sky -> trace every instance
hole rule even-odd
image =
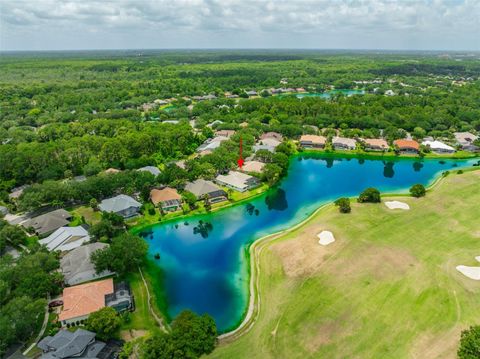
[[[352,49],[418,50],[469,50],[480,51],[480,0],[279,0],[273,1],[249,0],[26,0],[0,0],[0,51],[25,50],[141,49],[210,48],[251,48]]]

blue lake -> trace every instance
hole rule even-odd
[[[240,322],[248,304],[248,276],[245,255],[246,245],[261,237],[289,227],[305,219],[319,206],[340,197],[357,195],[366,187],[375,187],[384,192],[404,191],[417,182],[427,185],[443,171],[456,169],[476,163],[479,159],[467,160],[449,160],[427,159],[422,161],[413,159],[383,160],[323,157],[319,155],[305,155],[292,158],[288,176],[274,189],[248,203],[228,208],[215,213],[155,225],[148,229],[150,233],[142,232],[149,245],[149,256],[162,270],[162,283],[168,314],[172,318],[184,309],[190,309],[200,314],[207,313],[213,316],[220,331],[231,329]],[[211,228],[204,227],[201,234],[193,229],[199,226],[199,221],[211,224]],[[152,259],[157,252],[162,256],[159,260]]]

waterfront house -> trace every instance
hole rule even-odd
[[[417,141],[409,139],[400,139],[394,141],[394,145],[397,150],[403,153],[418,153],[420,148],[420,146]]]
[[[251,176],[247,174],[235,171],[231,171],[226,175],[218,175],[216,178],[216,182],[219,184],[238,191],[240,192],[244,192],[259,185],[259,181],[258,178]]]
[[[471,151],[476,151],[480,148],[472,143],[479,138],[475,135],[469,132],[455,132],[454,135],[458,145],[464,150]]]
[[[107,243],[95,242],[78,247],[68,253],[60,259],[60,266],[62,274],[63,274],[65,283],[71,286],[95,280],[112,275],[115,273],[107,270],[97,273],[95,267],[91,260],[91,256],[94,252],[110,247]]]
[[[438,153],[454,153],[456,149],[442,142],[437,140],[431,141],[427,140],[422,142],[422,145],[431,149],[431,151]]]
[[[356,140],[354,139],[335,136],[337,137],[333,137],[332,141],[332,145],[334,149],[339,150],[354,150],[356,147]]]
[[[159,167],[153,166],[145,166],[138,169],[137,170],[137,171],[148,172],[152,174],[153,176],[157,176],[162,172],[157,168]]]
[[[137,215],[142,204],[131,197],[123,194],[117,196],[107,199],[103,200],[99,205],[100,210],[104,212],[109,212],[117,214],[125,218],[129,218]]]
[[[265,132],[267,133],[263,133],[260,137],[261,140],[263,140],[267,139],[272,138],[280,142],[284,141],[283,140],[283,136],[280,133],[276,132]]]
[[[363,141],[365,146],[365,150],[368,151],[386,151],[390,148],[386,140],[382,139],[364,139]]]
[[[241,169],[241,171],[249,173],[248,172],[262,173],[265,163],[257,161],[252,160],[250,161],[246,161],[243,165]]]
[[[127,285],[123,283],[115,285],[112,278],[100,280],[65,288],[62,295],[63,307],[58,318],[59,322],[64,326],[70,323],[76,323],[88,319],[90,314],[108,306],[113,308],[119,312],[132,309],[133,307],[133,298]]]
[[[85,243],[90,242],[90,237],[87,229],[82,226],[76,226],[74,227],[62,227],[56,230],[46,238],[39,240],[39,243],[46,246],[49,251],[69,251],[78,247]]]
[[[224,141],[228,140],[230,138],[223,136],[218,136],[211,139],[207,139],[204,143],[197,148],[197,152],[202,152],[208,150],[213,150],[219,147],[220,147],[221,143]]]
[[[321,148],[319,149],[325,148],[325,146],[327,141],[326,137],[322,136],[314,135],[302,135],[299,142],[302,147],[305,148]]]
[[[166,187],[162,189],[152,189],[150,192],[150,199],[155,206],[159,206],[165,211],[175,211],[181,208],[181,197],[177,190],[169,187]]]
[[[194,181],[187,183],[185,187],[185,190],[190,192],[196,196],[197,200],[200,200],[207,196],[210,203],[216,203],[227,200],[227,196],[226,192],[212,182],[202,179],[198,179]]]
[[[32,218],[22,223],[22,226],[26,228],[33,228],[36,234],[40,236],[46,236],[50,234],[60,228],[69,224],[72,215],[64,209],[58,209]]]

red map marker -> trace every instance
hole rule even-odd
[[[242,155],[243,148],[242,147],[242,139],[240,136],[240,138],[239,145],[240,143],[239,152],[239,160],[238,158],[237,163],[240,169],[241,169],[244,163],[244,161]]]

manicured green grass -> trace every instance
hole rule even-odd
[[[480,283],[465,277],[454,269],[458,265],[480,265],[473,257],[480,255],[480,171],[449,175],[422,199],[394,197],[407,203],[412,207],[410,211],[390,210],[383,204],[352,204],[352,214],[340,214],[332,204],[325,207],[303,226],[271,242],[260,254],[259,288],[261,300],[259,315],[251,330],[237,340],[216,349],[210,357],[216,358],[451,358],[455,356],[461,330],[473,324],[480,324]],[[319,246],[316,234],[323,229],[331,230],[338,241],[326,247]]]
[[[122,324],[121,330],[146,330],[152,333],[154,333],[160,330],[152,315],[150,314],[148,306],[147,293],[143,283],[139,271],[129,274],[128,279],[127,279],[135,299],[135,311],[130,313],[130,322]]]
[[[72,215],[73,213],[75,220],[78,216],[78,218],[84,217],[86,222],[89,224],[95,224],[101,221],[101,212],[99,211],[94,211],[91,207],[87,206],[80,206],[71,211]]]

